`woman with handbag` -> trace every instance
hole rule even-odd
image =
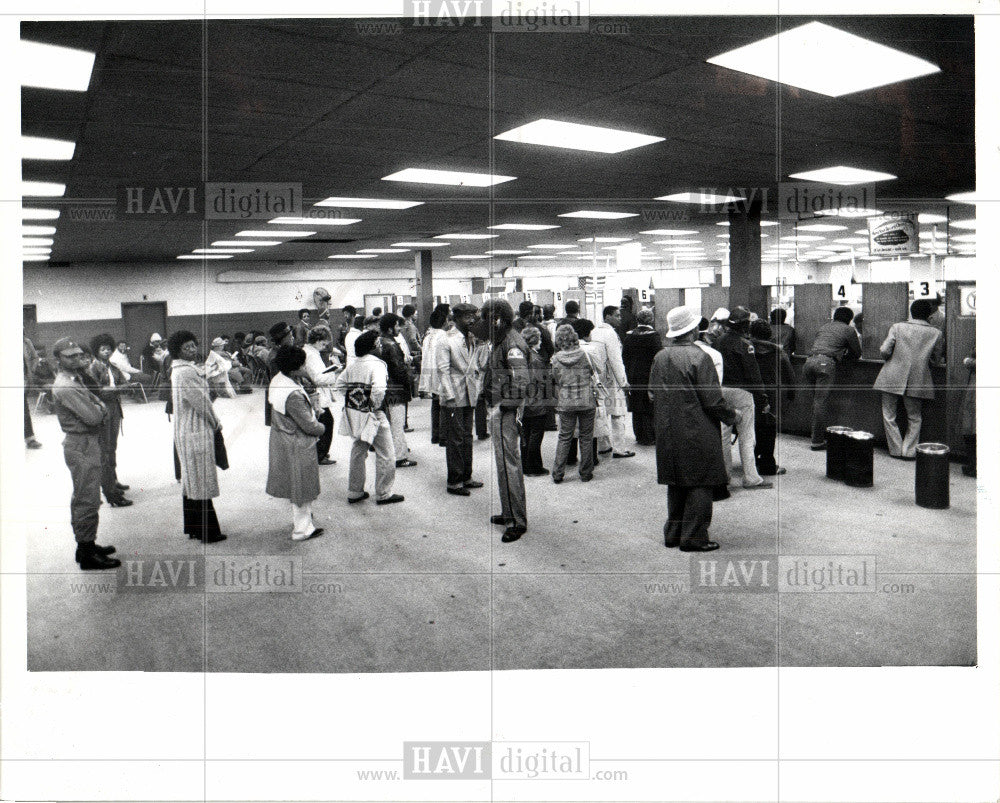
[[[554,342],[557,350],[552,359],[552,364],[556,395],[556,408],[559,418],[559,435],[555,460],[552,472],[553,483],[562,482],[575,428],[579,427],[579,446],[580,452],[579,473],[582,483],[592,480],[594,465],[594,427],[597,403],[593,382],[593,370],[587,354],[580,348],[579,337],[571,325],[563,324],[557,328]]]
[[[191,331],[181,330],[172,334],[168,341],[171,363],[170,383],[175,446],[181,473],[184,532],[191,537],[210,544],[224,539],[212,500],[219,495],[216,467],[216,433],[221,431],[222,425],[215,413],[209,394],[209,387],[202,368],[196,362],[198,355],[198,340]]]
[[[522,469],[524,476],[544,476],[550,473],[544,466],[541,451],[541,447],[545,431],[556,431],[555,416],[555,392],[553,383],[551,366],[541,351],[542,339],[539,329],[530,325],[523,328],[521,334],[529,349],[527,357],[530,377],[523,414],[521,441]]]
[[[275,359],[278,372],[270,382],[268,396],[272,410],[269,450],[269,465],[266,493],[271,496],[290,500],[293,528],[291,536],[293,541],[302,541],[322,535],[323,529],[314,525],[311,506],[320,491],[316,443],[325,430],[324,424],[317,419],[308,395],[295,375],[305,365],[306,353],[301,347],[290,345],[279,346]]]

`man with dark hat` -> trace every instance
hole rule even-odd
[[[102,401],[87,389],[79,376],[88,362],[84,351],[72,338],[62,338],[53,345],[51,352],[58,364],[58,371],[51,389],[55,414],[66,437],[64,441],[64,457],[72,478],[71,521],[77,546],[75,557],[81,568],[87,570],[116,568],[121,565],[118,559],[107,557],[116,551],[114,546],[102,546],[96,543],[99,515],[102,468],[100,440],[101,427],[108,411]]]
[[[712,516],[713,489],[725,483],[726,478],[719,424],[734,424],[736,413],[725,403],[712,358],[697,345],[699,318],[690,308],[678,307],[667,312],[667,344],[655,357],[650,376],[648,394],[653,403],[658,483],[667,485],[668,518],[664,526],[665,546],[700,552],[718,549],[719,544],[707,538]]]
[[[480,372],[476,357],[476,345],[472,330],[478,315],[477,307],[461,302],[453,307],[452,312],[455,328],[447,333],[439,342],[436,355],[444,430],[440,435],[446,442],[447,492],[454,495],[470,496],[470,489],[482,488],[483,483],[472,479],[472,436],[474,412],[478,400]]]

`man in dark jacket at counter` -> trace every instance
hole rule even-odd
[[[505,544],[519,539],[527,530],[525,490],[520,452],[520,420],[523,413],[529,377],[527,358],[529,350],[522,336],[513,329],[513,310],[506,301],[489,299],[485,302],[481,311],[482,318],[488,329],[484,332],[492,345],[483,385],[483,391],[489,410],[489,420],[494,450],[501,507],[501,514],[491,518],[492,523],[506,526],[501,539]]]
[[[689,308],[679,307],[668,311],[668,343],[655,357],[649,380],[649,394],[654,410],[658,483],[667,485],[668,518],[664,526],[665,547],[679,547],[683,551],[703,552],[718,549],[720,544],[708,539],[708,530],[712,517],[713,488],[727,483],[719,426],[720,422],[732,425],[736,419],[735,411],[725,404],[712,358],[694,344],[698,334],[699,317]]]
[[[777,466],[774,455],[776,435],[780,429],[781,407],[781,391],[785,392],[788,402],[794,398],[794,385],[795,379],[790,359],[782,346],[772,341],[773,334],[771,326],[763,320],[756,320],[750,326],[751,341],[763,384],[773,402],[773,410],[755,417],[755,452],[757,471],[761,476],[772,476],[785,473],[785,469]]]
[[[853,311],[847,306],[836,308],[833,314],[833,319],[822,326],[817,334],[803,368],[803,378],[806,385],[814,388],[811,449],[817,451],[825,449],[829,394],[833,386],[838,365],[849,357],[857,359],[861,356],[861,343],[857,332],[850,324],[854,316]]]
[[[400,332],[402,318],[392,313],[386,313],[378,318],[382,344],[382,359],[386,363],[388,376],[388,387],[385,398],[392,434],[397,468],[416,466],[417,462],[409,459],[409,450],[405,434],[405,406],[412,398],[412,379],[403,352],[396,339]]]

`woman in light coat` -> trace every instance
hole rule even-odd
[[[556,407],[559,417],[559,433],[555,460],[552,471],[552,478],[555,483],[562,483],[575,428],[579,427],[579,473],[581,481],[586,482],[592,480],[594,465],[593,435],[597,401],[592,382],[593,369],[587,355],[580,347],[579,336],[570,324],[562,324],[557,328],[554,342],[557,350],[552,359],[552,366],[556,397]]]
[[[224,540],[212,500],[219,495],[215,458],[215,433],[223,428],[215,413],[209,394],[209,387],[203,369],[195,363],[198,356],[198,344],[196,336],[191,331],[181,330],[171,334],[168,342],[171,361],[171,396],[173,412],[174,440],[181,471],[184,531],[190,537],[209,543]]]
[[[424,395],[431,395],[431,443],[445,446],[440,437],[441,425],[441,412],[439,396],[439,379],[437,367],[437,346],[446,335],[446,327],[450,308],[450,304],[438,304],[431,314],[421,348],[422,359],[418,387],[418,392]]]
[[[324,425],[318,421],[306,392],[294,375],[304,365],[306,358],[304,350],[298,346],[282,345],[277,352],[274,363],[279,371],[269,383],[269,398],[272,410],[269,450],[269,465],[266,493],[271,496],[290,500],[293,523],[292,540],[300,541],[319,536],[324,530],[316,527],[313,521],[311,505],[320,492],[316,445],[318,437],[324,434]]]

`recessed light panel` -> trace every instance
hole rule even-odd
[[[22,86],[71,91],[87,91],[89,85],[95,57],[95,53],[25,40],[20,40],[19,64]]]
[[[21,136],[21,159],[50,160],[72,160],[75,149],[75,142],[30,136]]]
[[[230,254],[253,253],[255,249],[247,248],[200,248],[191,250],[193,254]]]
[[[495,139],[524,143],[603,153],[617,153],[662,141],[665,138],[601,127],[553,120],[543,118],[495,136]]]
[[[303,231],[293,231],[277,229],[263,231],[261,230],[248,230],[235,233],[237,237],[248,237],[267,238],[271,237],[294,238],[308,237],[313,235],[317,232]]]
[[[225,259],[231,259],[233,256],[226,254],[185,254],[177,256],[177,260],[202,260]]]
[[[950,227],[961,229],[972,230],[976,230],[977,226],[977,222],[974,218],[970,220],[954,221],[950,223]]]
[[[66,188],[65,184],[51,182],[31,181],[21,181],[21,193],[22,197],[59,197],[64,195]]]
[[[269,224],[284,225],[317,226],[343,226],[355,224],[361,222],[361,219],[344,218],[288,217],[281,217],[269,220]]]
[[[728,203],[746,200],[743,196],[722,195],[700,192],[696,193],[690,192],[684,192],[658,197],[653,200],[668,201],[683,203],[713,205]]]
[[[22,235],[29,235],[50,236],[56,234],[56,228],[52,226],[32,225],[21,225],[21,231]]]
[[[882,181],[896,179],[896,175],[876,171],[839,165],[831,167],[791,174],[790,178],[847,186],[863,183]]]
[[[632,238],[624,237],[596,237],[594,238],[584,238],[578,239],[578,242],[591,243],[595,242],[600,243],[607,243],[630,242]]]
[[[801,232],[825,232],[842,231],[847,229],[848,227],[841,225],[816,223],[814,224],[798,225],[797,230]]]
[[[55,243],[52,238],[27,236],[22,238],[22,245],[27,246],[51,246]]]
[[[22,220],[51,220],[58,219],[60,215],[60,210],[56,209],[22,208]]]
[[[521,224],[512,223],[508,224],[500,224],[487,227],[494,230],[538,231],[554,229],[561,227],[557,225],[529,224]]]
[[[948,220],[946,216],[937,214],[927,213],[920,213],[918,216],[918,223],[923,224],[930,225],[944,223]]]
[[[440,243],[434,242],[427,242],[419,241],[417,242],[400,242],[391,244],[392,247],[411,248],[447,247],[448,243],[444,242]]]
[[[315,206],[326,207],[361,208],[386,209],[407,209],[424,203],[416,201],[364,198],[340,197],[329,197],[313,205]]]
[[[30,262],[49,261],[50,257],[49,255],[22,255],[22,262]]]
[[[381,180],[459,186],[486,187],[514,180],[517,177],[491,174],[425,169],[408,168],[385,177]]]
[[[341,259],[345,260],[366,259],[374,259],[378,257],[374,254],[340,254],[328,256],[328,259]]]
[[[473,255],[453,255],[449,258],[454,259],[490,259],[489,255],[481,254],[475,254]]]
[[[698,231],[694,230],[672,229],[655,229],[640,232],[641,234],[665,236],[674,236],[695,235],[699,233]]]
[[[638,216],[638,213],[628,213],[586,210],[560,214],[559,217],[570,218],[595,219],[623,219]]]
[[[954,194],[945,197],[950,201],[962,203],[975,204],[979,199],[976,191],[966,192]]]
[[[940,68],[932,63],[819,22],[812,22],[708,59],[709,63],[832,97],[837,97],[938,72]]]
[[[394,254],[407,253],[407,249],[377,248],[371,248],[367,249],[359,249],[357,253],[362,254]]]
[[[548,249],[552,250],[569,249],[575,248],[574,244],[538,244],[536,245],[528,245],[527,248],[532,249]]]
[[[528,254],[531,252],[522,250],[516,250],[503,249],[499,250],[490,250],[485,253],[491,256],[506,255],[511,255]]]
[[[224,240],[211,243],[212,247],[268,247],[281,245],[284,242],[275,240]]]
[[[838,209],[822,210],[816,213],[820,215],[853,218],[869,217],[883,214],[883,210],[874,209],[842,207]]]
[[[465,234],[460,233],[456,234],[450,234],[436,235],[434,239],[459,240],[477,240],[498,238],[501,235],[491,234]]]

